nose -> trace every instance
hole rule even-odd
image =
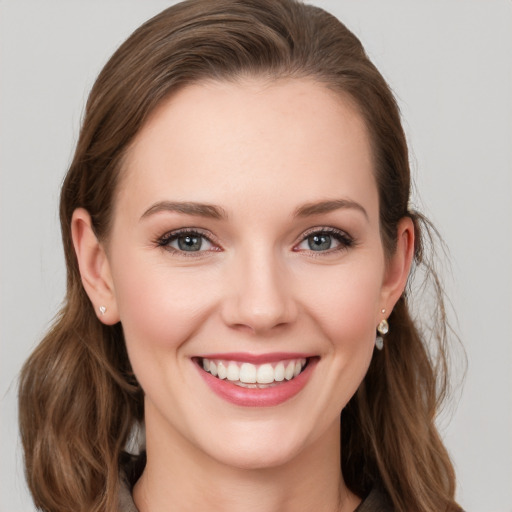
[[[229,277],[226,281],[226,291],[223,303],[222,314],[224,322],[232,328],[243,330],[256,334],[263,334],[293,323],[297,319],[298,309],[291,287],[291,280],[283,262],[279,262],[277,257],[272,254],[254,254],[240,258],[229,270]]]

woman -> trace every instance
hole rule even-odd
[[[66,303],[58,320],[26,364],[20,385],[20,421],[28,480],[36,505],[44,510],[303,510],[457,510],[453,469],[434,422],[446,374],[437,374],[409,312],[405,290],[412,263],[423,264],[421,217],[409,208],[410,182],[406,143],[393,95],[353,34],[325,11],[286,0],[218,1],[194,0],[167,9],[137,30],[109,60],[92,89],[75,155],[62,189],[61,220],[68,272]],[[146,446],[127,455],[144,425]],[[439,326],[441,371],[445,324]]]

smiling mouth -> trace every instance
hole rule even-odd
[[[220,380],[226,380],[239,387],[254,389],[263,389],[273,387],[292,380],[299,376],[307,366],[310,358],[301,358],[284,360],[261,364],[251,364],[253,363],[218,359],[209,359],[204,357],[197,360],[198,365],[206,372]]]

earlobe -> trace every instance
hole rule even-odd
[[[74,247],[84,288],[92,303],[98,317],[103,324],[112,325],[119,321],[115,292],[108,259],[104,248],[95,235],[89,213],[84,208],[77,208],[73,214],[71,228]]]
[[[413,221],[408,217],[404,217],[399,222],[397,228],[397,241],[395,253],[388,259],[382,290],[382,298],[380,306],[391,312],[396,303],[402,294],[405,288],[414,256],[414,245],[415,233]]]

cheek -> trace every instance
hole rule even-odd
[[[330,344],[330,359],[332,372],[329,376],[330,388],[333,394],[326,401],[330,403],[335,419],[356,392],[367,372],[373,356],[376,332],[375,327],[376,313],[379,309],[380,289],[376,284],[380,282],[380,273],[366,269],[366,273],[355,272],[345,276],[337,283],[332,283],[323,300],[319,296],[317,314],[322,316],[318,322]],[[320,314],[320,308],[325,312]]]
[[[189,272],[173,272],[171,268],[163,264],[126,258],[117,267],[118,271],[114,277],[117,303],[127,345],[129,351],[140,351],[151,352],[178,347],[189,338],[202,322],[205,314],[212,306],[215,300],[212,290],[208,290],[209,279],[202,279],[200,284]]]
[[[382,280],[382,269],[379,264],[363,265],[361,269],[355,269],[351,266],[343,267],[324,279],[318,276],[309,283],[308,303],[312,316],[330,341],[336,348],[346,351],[355,351],[372,345],[375,337],[376,312],[380,311],[380,294],[381,290],[379,284]]]

